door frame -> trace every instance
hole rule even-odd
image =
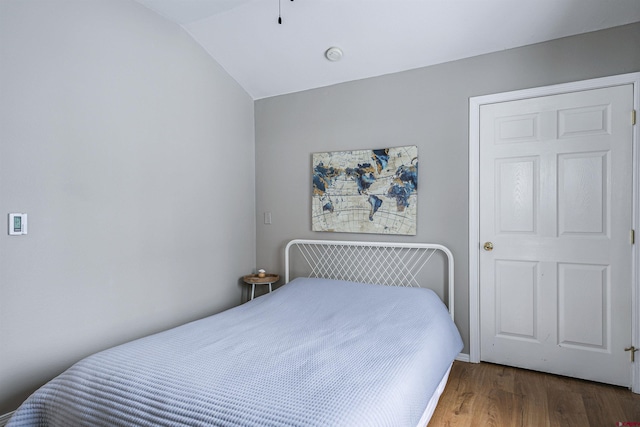
[[[473,97],[469,98],[469,300],[470,346],[469,362],[480,363],[480,294],[479,271],[480,242],[479,235],[480,227],[479,223],[480,187],[479,183],[480,173],[480,109],[481,105],[594,89],[629,84],[633,84],[634,98],[633,103],[635,111],[640,111],[640,72],[632,73],[548,86]],[[632,345],[640,349],[640,237],[632,247]],[[633,146],[632,228],[640,234],[640,154],[638,148],[640,137],[640,124],[636,124],[633,128],[632,142]],[[631,382],[633,393],[640,393],[640,356],[633,366]]]

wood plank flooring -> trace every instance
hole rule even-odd
[[[462,427],[467,426],[494,427],[595,427],[640,426],[640,396],[624,388],[486,363],[475,364],[455,361],[448,382],[428,427]]]

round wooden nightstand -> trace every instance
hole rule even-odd
[[[255,285],[269,285],[269,292],[272,292],[272,284],[276,282],[280,279],[279,275],[275,274],[266,274],[265,277],[260,277],[256,274],[250,274],[252,275],[247,275],[243,277],[243,281],[248,284],[252,285],[251,292],[251,300],[254,299],[255,289]]]

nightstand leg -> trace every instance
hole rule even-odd
[[[256,284],[252,284],[251,296],[251,300],[253,300],[254,299],[255,285]]]

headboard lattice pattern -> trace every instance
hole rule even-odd
[[[291,258],[293,254],[298,254],[297,260],[302,259],[306,264],[303,275],[307,277],[314,277],[395,286],[420,287],[419,274],[437,251],[443,252],[447,257],[448,277],[448,307],[453,318],[453,257],[448,248],[438,244],[391,243],[371,242],[305,240],[297,239],[288,243],[285,252],[285,283],[289,282],[292,272]]]

